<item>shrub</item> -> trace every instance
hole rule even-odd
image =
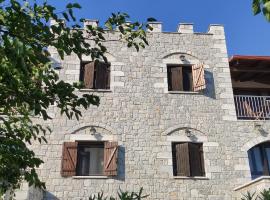
[[[264,190],[257,195],[256,196],[256,192],[253,193],[247,192],[248,193],[244,195],[241,199],[242,200],[270,200],[270,189],[266,190],[266,189]]]
[[[111,196],[112,197],[104,197],[104,196],[103,192],[98,193],[97,195],[91,195],[93,196],[89,197],[89,200],[141,200],[146,198],[150,195],[143,195],[143,188],[140,188],[140,191],[138,193],[132,192],[125,191],[127,192],[125,192],[120,189],[117,194],[117,196],[116,198]]]

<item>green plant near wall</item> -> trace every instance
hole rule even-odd
[[[263,14],[267,20],[268,21],[270,22],[270,0],[253,0],[252,5],[254,15],[259,15],[257,14],[263,13]]]
[[[240,199],[243,200],[254,200],[255,196],[255,192],[253,193],[247,192],[247,194],[243,195],[244,196]]]
[[[143,188],[141,188],[138,193],[134,192],[129,192],[127,191],[125,192],[120,189],[117,194],[117,197],[104,197],[104,196],[103,192],[96,194],[98,195],[94,195],[90,197],[89,196],[89,200],[141,200],[146,198],[150,195],[143,195]]]
[[[266,189],[264,190],[257,195],[256,196],[256,192],[253,193],[247,192],[247,194],[243,195],[244,196],[240,199],[243,200],[270,200],[270,189],[266,190]]]

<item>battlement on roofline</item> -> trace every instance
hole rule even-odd
[[[194,27],[193,23],[179,23],[176,31],[170,33],[174,33],[191,34],[195,33],[194,30],[193,26]],[[198,33],[201,34],[209,34],[220,35],[224,35],[224,26],[219,24],[210,24],[207,32]],[[160,33],[164,32],[162,28],[163,24],[162,22],[149,22],[148,24],[154,29],[148,32],[155,33]],[[84,22],[83,26],[85,27],[88,25],[94,26],[98,26],[99,21],[94,19],[85,19]],[[51,24],[55,24],[55,22],[51,20]]]

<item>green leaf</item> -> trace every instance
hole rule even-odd
[[[66,6],[67,9],[73,8],[73,4],[72,3],[68,3]]]
[[[81,9],[82,8],[80,4],[76,3],[74,3],[73,6],[75,8]]]
[[[147,21],[148,22],[153,22],[158,21],[156,19],[151,17],[152,18],[148,18]]]
[[[266,2],[264,5],[265,10],[266,8],[266,12],[270,13],[270,1]]]
[[[108,21],[105,23],[105,27],[109,29],[110,30],[114,29],[113,28],[113,27],[110,21]]]
[[[253,14],[256,15],[260,13],[261,11],[261,7],[260,3],[261,5],[260,0],[253,0],[252,9],[253,7]]]
[[[263,11],[264,15],[268,22],[269,21],[270,23],[270,13],[269,12],[265,12],[264,8]]]
[[[73,14],[73,10],[72,9],[68,9],[69,14],[74,22],[75,20],[76,22],[76,19]]]
[[[68,16],[67,13],[63,12],[65,13],[62,13],[63,17],[68,21],[70,21]]]

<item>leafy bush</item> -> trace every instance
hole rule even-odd
[[[111,196],[112,197],[104,197],[104,196],[103,192],[99,193],[96,195],[92,195],[92,197],[89,197],[89,200],[141,200],[146,198],[150,195],[145,195],[141,194],[143,193],[143,189],[142,187],[138,193],[132,192],[125,192],[120,189],[117,194],[117,196],[116,198]]]

